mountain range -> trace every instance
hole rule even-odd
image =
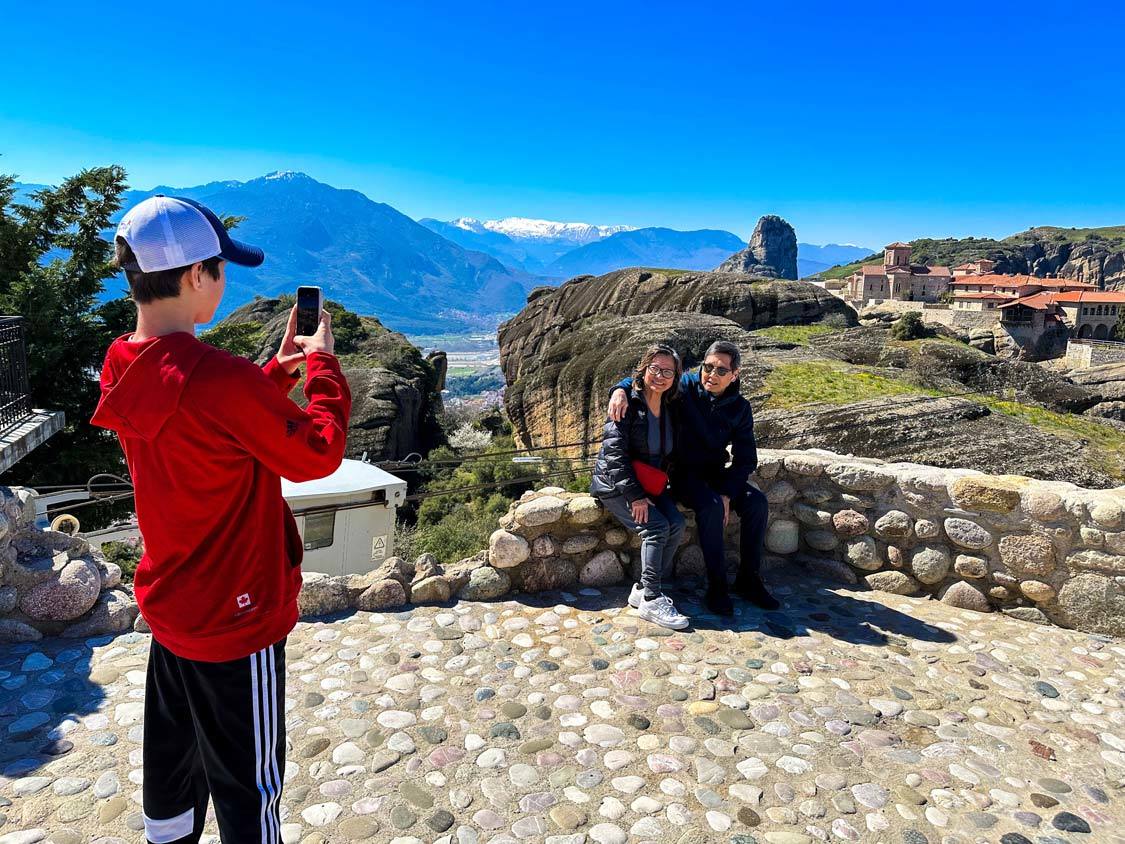
[[[586,274],[602,274],[631,265],[709,271],[746,244],[739,236],[720,230],[679,231],[667,228],[558,222],[516,217],[484,221],[463,217],[447,222],[426,218],[417,222],[388,205],[374,201],[357,191],[336,188],[295,172],[278,172],[244,182],[229,180],[188,187],[163,186],[126,192],[117,220],[130,206],[155,193],[184,196],[204,203],[221,215],[244,216],[235,236],[264,248],[268,261],[254,269],[227,265],[227,290],[218,320],[257,295],[271,296],[294,291],[300,284],[319,284],[328,296],[356,312],[376,315],[390,328],[417,335],[493,328],[502,318],[521,310],[531,288]],[[869,248],[799,244],[798,267],[802,276],[870,253]],[[122,295],[126,284],[119,278],[106,285],[105,300]],[[19,184],[15,201],[24,203],[40,185]]]
[[[138,201],[155,194],[184,196],[201,202],[222,215],[244,216],[235,236],[263,248],[268,258],[260,267],[252,269],[227,264],[227,292],[217,316],[219,320],[257,295],[270,297],[295,290],[301,284],[319,284],[327,296],[356,312],[375,315],[395,330],[416,333],[443,332],[453,327],[492,328],[503,315],[518,311],[539,279],[521,270],[507,268],[491,255],[466,249],[446,239],[388,205],[373,201],[357,191],[338,189],[296,172],[279,172],[245,182],[225,181],[190,187],[159,186],[147,191],[128,191],[116,219]],[[120,296],[125,283],[107,284],[106,298]]]
[[[466,248],[486,252],[509,266],[542,276],[547,280],[563,280],[583,274],[597,275],[630,266],[642,266],[696,270],[712,270],[728,257],[746,246],[746,241],[731,232],[719,230],[680,231],[662,227],[598,226],[582,223],[565,223],[516,217],[484,221],[464,217],[445,222],[430,218],[419,219],[421,224]],[[850,262],[870,254],[872,249],[851,245],[830,244],[823,246],[798,243],[798,272],[801,277],[809,276],[838,264]]]

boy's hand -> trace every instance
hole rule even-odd
[[[302,350],[305,355],[315,352],[323,352],[334,355],[334,340],[331,330],[331,313],[324,308],[321,312],[320,323],[315,334],[311,336],[296,336],[292,339],[296,346]],[[295,310],[291,319],[295,327]]]
[[[297,310],[295,305],[290,312],[286,329],[276,356],[279,365],[290,375],[294,374],[304,359],[304,353],[294,342],[296,323]]]

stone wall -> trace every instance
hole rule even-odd
[[[959,331],[968,331],[990,329],[997,324],[999,317],[997,310],[985,311],[959,310],[954,308],[944,307],[927,307],[921,311],[923,324],[940,324]]]
[[[44,635],[61,635],[65,637],[85,637],[132,630],[137,610],[130,588],[122,584],[122,572],[118,566],[108,562],[82,538],[35,527],[35,495],[27,489],[0,487],[0,642],[23,642],[40,640]]]
[[[1125,343],[1118,342],[1080,341],[1070,340],[1067,345],[1066,352],[1066,365],[1072,369],[1084,369],[1107,364],[1125,362]]]
[[[1125,488],[1089,490],[1067,483],[841,456],[830,452],[761,450],[759,467],[752,480],[770,500],[766,569],[794,566],[847,583],[899,594],[927,595],[963,609],[1003,612],[1028,621],[1057,624],[1096,633],[1125,636]],[[489,600],[511,593],[609,586],[628,582],[639,576],[639,538],[625,531],[590,495],[549,487],[525,493],[501,520],[486,550],[446,567],[427,554],[412,562],[392,557],[367,574],[336,577],[306,572],[299,601],[302,618],[350,610],[381,611],[413,603],[442,603],[452,599]],[[87,636],[144,627],[128,589],[120,583],[121,572],[81,539],[34,528],[34,500],[27,491],[0,489],[0,641],[28,641],[49,634]],[[705,570],[691,512],[685,513],[687,525],[675,563],[675,578],[701,578]],[[738,517],[732,514],[728,532],[728,570],[737,569]]]
[[[1125,636],[1125,488],[1086,491],[1072,484],[839,456],[827,451],[762,451],[754,481],[768,496],[771,512],[766,541],[768,566],[797,565],[838,580],[898,594],[925,594],[965,609],[1005,612],[1021,619]],[[611,585],[636,577],[639,540],[627,533],[588,496],[550,488],[528,493],[508,512],[491,539],[487,567],[496,573],[474,572],[468,582],[487,580],[523,591]],[[700,575],[704,567],[689,513],[688,526],[676,563],[676,577]],[[729,540],[737,536],[737,519],[732,517]],[[728,565],[738,566],[731,540]]]

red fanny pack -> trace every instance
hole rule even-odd
[[[667,473],[640,460],[633,460],[632,465],[639,484],[646,493],[653,496],[661,496],[668,485],[669,477]]]

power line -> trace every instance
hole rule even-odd
[[[474,467],[485,462],[481,457],[470,460],[460,461],[447,465],[440,463],[424,463],[406,467],[392,469],[395,473],[402,474],[413,472],[437,471],[444,469],[455,469],[463,466]],[[570,461],[584,461],[591,460],[590,456],[581,457],[545,456],[534,459],[549,464],[564,463]]]
[[[423,468],[431,466],[452,465],[494,457],[506,456],[588,445],[595,445],[602,441],[598,439],[499,451],[478,451],[452,458],[440,458],[435,460],[401,461],[383,461],[375,464],[380,468],[389,469]],[[560,459],[582,459],[580,458],[564,458],[560,456]]]
[[[505,480],[447,490],[437,490],[413,494],[405,497],[405,501],[420,501],[433,497],[467,493],[492,489],[556,477],[572,475],[593,469],[593,463],[589,465],[537,475]]]
[[[115,501],[133,497],[134,493],[130,492],[107,496],[89,500],[73,505],[61,505],[57,507],[48,509],[45,511],[44,515],[49,516],[58,513],[69,513],[75,510],[99,504],[111,503]]]

